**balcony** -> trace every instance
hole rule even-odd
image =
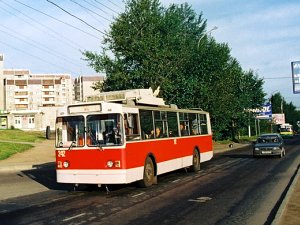
[[[14,104],[17,105],[28,105],[29,104],[28,99],[24,99],[18,98],[20,99],[15,99]]]
[[[52,91],[54,92],[55,89],[54,86],[48,85],[50,86],[46,85],[44,85],[43,84],[42,89],[43,92]]]
[[[42,102],[43,105],[55,105],[56,103],[55,99],[51,99],[47,100],[48,99],[43,99]]]
[[[28,92],[28,86],[15,86],[14,91],[17,92]]]
[[[28,98],[28,92],[26,91],[15,91],[14,96],[15,94],[14,98],[15,96],[15,99],[20,98]]]
[[[55,96],[55,92],[43,91],[42,93],[42,97],[45,98],[54,98]]]

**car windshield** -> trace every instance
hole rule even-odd
[[[263,137],[259,137],[257,140],[257,143],[278,143],[279,141],[279,140],[278,136],[261,136]]]

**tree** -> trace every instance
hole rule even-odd
[[[300,121],[300,113],[292,103],[293,102],[287,103],[285,100],[282,95],[278,92],[273,95],[272,95],[270,99],[272,106],[272,113],[284,113],[285,117],[285,122],[288,123],[292,124],[295,130],[297,131],[298,129],[297,121]]]
[[[89,64],[98,72],[106,72],[106,79],[103,86],[94,87],[104,91],[108,91],[139,88],[149,88],[156,89],[159,85],[162,90],[160,94],[168,104],[176,104],[181,108],[200,108],[210,112],[215,136],[222,138],[235,135],[235,129],[245,124],[245,115],[244,110],[254,105],[261,104],[264,96],[262,89],[263,82],[254,75],[252,71],[244,72],[236,59],[231,56],[229,46],[224,43],[217,43],[215,39],[205,34],[207,21],[203,17],[202,13],[198,16],[188,4],[177,5],[173,4],[166,8],[162,7],[158,0],[128,0],[126,4],[126,9],[111,25],[111,29],[104,40],[105,47],[101,54],[87,51],[84,54]]]

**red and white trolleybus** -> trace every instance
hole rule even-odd
[[[163,99],[156,97],[157,93],[153,93],[151,89],[137,89],[131,90],[101,93],[97,102],[88,102],[69,105],[58,110],[56,121],[56,164],[57,182],[61,183],[84,184],[122,184],[138,181],[141,186],[147,187],[157,182],[157,175],[183,168],[189,167],[194,171],[200,170],[200,163],[209,160],[213,157],[212,144],[212,136],[209,113],[201,110],[193,110],[179,109],[174,105],[165,105]]]

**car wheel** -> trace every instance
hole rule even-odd
[[[284,155],[284,152],[282,151],[279,156],[281,159]]]

